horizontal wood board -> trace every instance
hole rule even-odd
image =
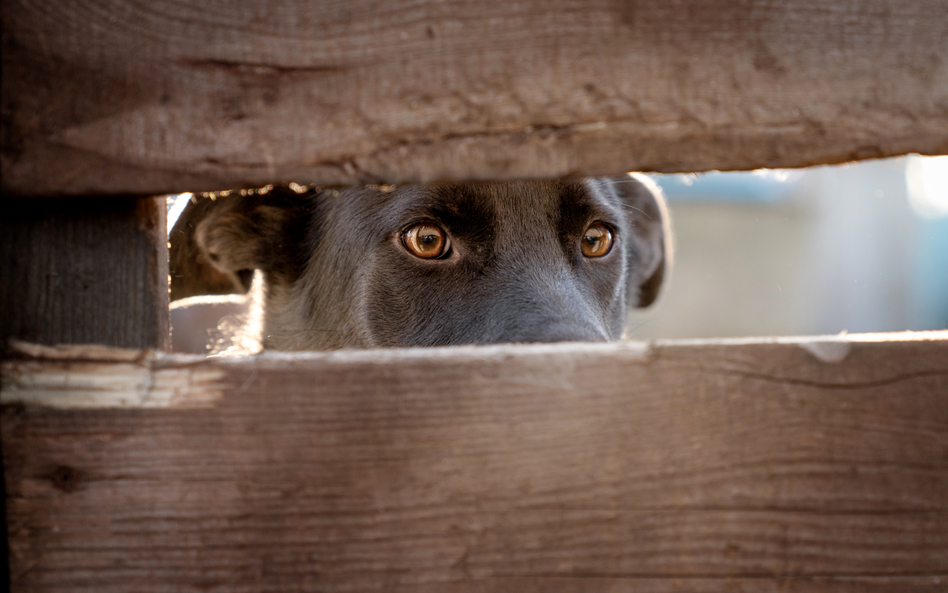
[[[130,3],[119,0],[9,0],[2,3],[2,192],[24,195],[138,193],[215,190],[287,181],[333,184],[614,174],[629,170],[680,171],[805,166],[908,153],[948,154],[948,4],[940,0],[696,0],[673,2],[662,0],[393,0],[247,0],[182,3],[172,0]]]
[[[270,354],[230,360],[81,348],[3,362],[1,433],[6,477],[11,572],[14,591],[879,591],[941,591],[948,582],[948,334],[929,339],[843,340],[476,347],[295,355]]]

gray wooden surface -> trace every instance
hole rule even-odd
[[[520,346],[262,356],[229,360],[78,349],[3,362],[3,414],[0,422],[7,487],[11,570],[15,591],[722,591],[943,591],[948,581],[948,333],[924,342],[854,338],[852,342],[762,342]]]
[[[141,3],[105,0],[93,4],[11,0],[3,2],[2,190],[22,194],[152,193],[222,189],[284,181],[332,183],[611,174],[632,170],[683,171],[803,166],[913,152],[948,153],[948,4],[940,0],[792,0],[788,1],[544,0],[348,1],[247,0],[186,3],[164,0]]]
[[[166,348],[169,341],[168,256],[164,199],[112,197],[80,200],[63,199],[9,200],[3,203],[0,219],[0,348],[4,348],[10,338],[47,344],[68,343],[95,343],[121,347]]]

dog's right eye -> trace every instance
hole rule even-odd
[[[423,259],[433,259],[443,256],[449,251],[450,243],[446,232],[435,224],[430,222],[419,222],[405,229],[402,234],[402,242],[404,246],[411,254]]]

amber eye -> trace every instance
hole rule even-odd
[[[581,241],[582,252],[587,257],[594,258],[603,256],[610,252],[613,242],[613,233],[606,225],[600,222],[594,222],[585,231]]]
[[[447,253],[449,249],[449,241],[447,235],[443,229],[431,222],[419,222],[406,229],[402,234],[402,243],[411,254],[424,259],[432,259],[440,257]]]

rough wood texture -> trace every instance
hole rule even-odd
[[[943,591],[948,581],[948,333],[925,335],[844,340],[497,347],[291,355],[269,354],[247,359],[90,353],[4,362],[2,432],[14,591],[517,591]],[[58,381],[60,391],[42,397],[70,399],[72,382],[86,384],[99,364],[136,365],[154,377],[142,390],[180,388],[164,409],[143,409],[109,399],[102,409],[63,409],[16,403]],[[181,373],[218,377],[209,385],[183,380]]]
[[[0,227],[0,349],[12,338],[48,344],[65,343],[96,343],[120,347],[165,348],[169,341],[168,250],[165,226],[166,208],[163,199],[116,197],[81,201],[60,199],[8,200],[4,202]]]
[[[75,2],[9,0],[3,2],[2,188],[23,194],[148,193],[254,186],[281,180],[328,183],[609,174],[633,170],[679,171],[812,165],[906,153],[948,153],[948,5],[940,0],[744,0],[636,0],[452,0],[346,1],[248,0],[187,3],[172,0]]]

